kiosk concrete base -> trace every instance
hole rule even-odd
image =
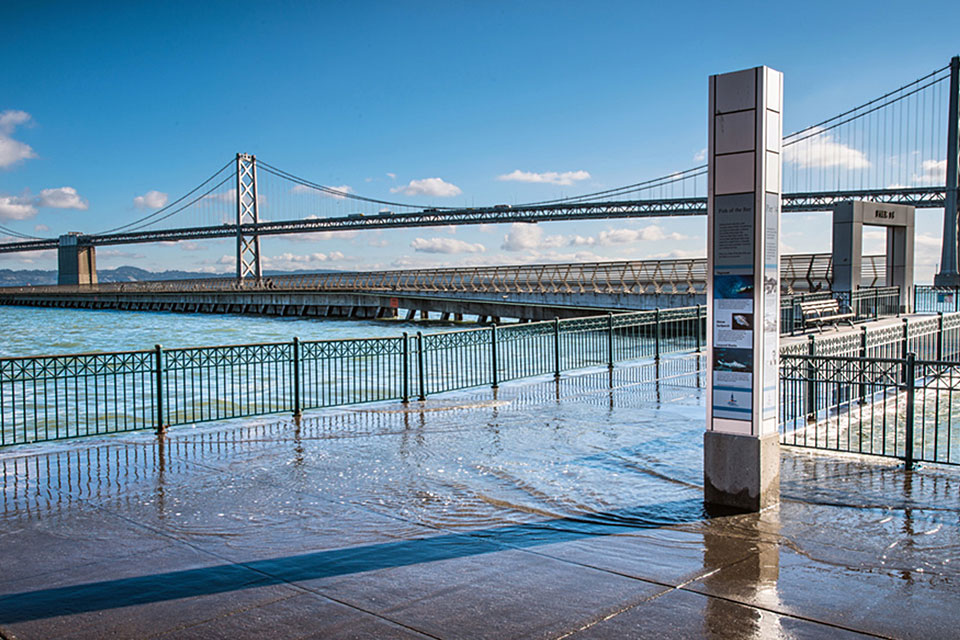
[[[762,438],[736,435],[715,431],[705,431],[704,436],[704,500],[707,506],[723,507],[741,511],[756,512],[779,502],[779,486],[780,464],[779,435],[775,434]]]

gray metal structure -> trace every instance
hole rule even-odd
[[[236,224],[237,250],[237,279],[242,283],[252,280],[258,284],[262,278],[262,272],[259,234],[256,230],[259,223],[259,207],[257,186],[256,159],[254,155],[238,153],[236,157],[236,186],[237,220]]]
[[[944,198],[944,215],[940,271],[935,275],[935,285],[947,287],[960,287],[960,272],[958,272],[958,244],[960,240],[958,233],[958,166],[960,162],[960,56],[956,56],[951,59],[950,68],[950,85],[947,132],[946,182]]]
[[[100,246],[220,238],[262,236],[337,231],[522,222],[530,223],[572,220],[689,216],[706,215],[706,198],[693,197],[599,202],[581,202],[511,207],[486,207],[420,211],[382,216],[313,218],[298,220],[244,223],[240,225],[227,225],[80,236],[80,244],[92,246]],[[918,187],[901,189],[876,189],[784,194],[781,208],[785,212],[828,212],[839,202],[854,199],[861,199],[884,203],[911,205],[920,208],[939,208],[944,206],[944,187]],[[46,250],[58,248],[58,239],[14,241],[0,244],[0,253]]]

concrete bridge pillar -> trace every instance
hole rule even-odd
[[[59,236],[58,259],[58,285],[86,285],[97,284],[97,277],[95,255],[95,247],[91,245],[85,245],[80,242],[82,236],[78,233],[71,233]]]
[[[900,288],[900,312],[912,313],[914,274],[915,207],[904,205],[881,204],[865,201],[848,201],[835,205],[833,213],[832,255],[833,273],[832,291],[851,293],[860,287],[862,274],[862,235],[864,225],[886,227],[887,238],[886,259],[886,286],[896,286]]]

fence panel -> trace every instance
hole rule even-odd
[[[907,358],[866,358],[843,356],[782,356],[780,376],[781,392],[780,422],[781,442],[789,445],[900,458],[908,462],[921,461],[948,464],[960,464],[960,403],[954,402],[960,389],[960,362],[916,360],[911,352]]]
[[[300,343],[300,388],[301,408],[306,409],[329,407],[368,402],[399,399],[403,397],[404,352],[404,338],[373,338],[356,340],[305,341]]]
[[[155,363],[153,350],[108,353],[0,359],[0,446],[6,445],[117,432],[156,427],[155,394]]]
[[[462,331],[422,335],[417,342],[422,346],[422,352],[417,348],[411,350],[417,353],[417,361],[423,364],[417,367],[421,387],[421,395],[438,393],[477,386],[494,384],[493,355],[496,349],[494,339],[495,330],[491,328],[481,328]]]
[[[164,424],[169,426],[289,411],[293,409],[293,343],[258,344],[172,349],[163,351],[163,388]]]
[[[537,322],[499,327],[497,332],[498,344],[498,382],[548,374],[555,371],[554,350],[556,337],[553,322]]]

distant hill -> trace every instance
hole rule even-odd
[[[234,273],[218,274],[173,270],[154,272],[131,266],[123,266],[113,269],[99,269],[97,273],[99,282],[126,282],[187,279],[222,277],[227,278],[234,277]],[[0,269],[0,287],[11,286],[42,285],[57,284],[57,272],[52,270],[22,270]],[[328,273],[332,270],[306,270],[304,271],[266,271],[263,275],[288,275],[300,273]]]

